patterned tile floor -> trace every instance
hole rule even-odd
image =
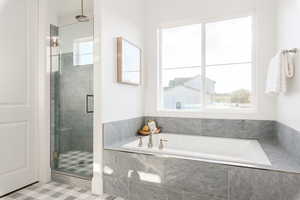
[[[59,158],[58,169],[63,171],[75,173],[75,174],[87,177],[91,177],[92,176],[93,158],[93,154],[89,152],[77,151],[71,151],[64,153],[60,154]]]
[[[43,185],[39,185],[37,184],[16,192],[8,196],[3,198],[3,200],[123,200],[122,198],[105,195],[101,197],[93,195],[90,191],[84,189],[78,188],[63,184],[55,182],[50,182],[50,183]]]

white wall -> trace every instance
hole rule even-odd
[[[88,21],[90,22],[78,22],[71,24],[73,25],[60,26],[60,47],[61,53],[68,53],[73,52],[73,48],[74,40],[82,38],[86,38],[94,36],[93,35],[93,20]]]
[[[50,115],[50,45],[50,24],[58,25],[57,8],[56,4],[49,0],[39,0],[38,4],[39,8],[38,24],[39,28],[38,49],[39,47],[38,56],[39,67],[38,70],[38,88],[39,86],[38,94],[39,98],[38,111],[38,116],[39,120],[38,124],[39,140],[39,149],[38,151],[40,155],[39,158],[39,181],[42,183],[46,183],[51,180],[50,155]]]
[[[151,0],[146,2],[147,14],[146,21],[146,58],[147,68],[146,72],[147,76],[145,103],[145,115],[174,116],[178,116],[178,114],[170,113],[159,113],[156,111],[157,99],[156,93],[157,83],[157,42],[156,38],[157,34],[157,28],[161,25],[177,23],[198,23],[202,20],[207,19],[214,19],[232,17],[253,13],[257,16],[256,21],[257,25],[256,38],[258,46],[257,51],[257,79],[259,104],[257,113],[249,114],[226,114],[190,113],[181,113],[180,116],[193,117],[216,118],[232,118],[255,119],[275,119],[275,107],[276,103],[274,98],[267,97],[264,92],[266,73],[269,60],[274,53],[276,47],[274,42],[276,37],[275,34],[276,27],[275,12],[275,8],[274,0],[228,0],[224,1],[216,0]]]
[[[59,9],[56,3],[57,3],[56,1],[52,1],[42,0],[46,2],[45,3],[47,7],[45,8],[47,12],[42,14],[48,15],[47,16],[47,26],[49,22],[49,24],[52,24],[57,26],[58,25],[59,17],[58,13],[59,13],[58,9]],[[49,31],[50,27],[49,29],[46,31]]]
[[[116,82],[117,78],[116,67],[116,58],[117,52],[116,37],[121,36],[134,43],[143,49],[144,49],[144,1],[140,0],[103,0],[102,7],[103,12],[102,17],[102,37],[101,41],[102,45],[101,48],[102,52],[101,59],[103,70],[103,80],[102,103],[103,123],[107,122],[132,118],[142,116],[143,114],[143,86],[138,87],[119,84]]]
[[[93,135],[93,152],[94,150],[93,157],[94,162],[93,169],[92,192],[96,194],[103,194],[103,179],[102,177],[103,173],[102,169],[103,163],[102,164],[103,158],[103,146],[102,123],[102,103],[101,105],[102,97],[102,81],[103,75],[102,77],[103,72],[101,62],[101,55],[102,51],[101,48],[102,20],[102,16],[103,10],[102,1],[98,0],[94,0],[94,59],[94,101],[99,103],[94,104],[94,112]]]
[[[281,49],[297,48],[300,49],[300,24],[299,26],[300,18],[300,0],[278,0],[278,37],[278,50]],[[279,97],[278,104],[278,114],[277,112],[278,121],[283,123],[300,131],[300,76],[299,72],[300,62],[300,53],[296,57],[296,75],[293,80],[288,81],[288,90],[287,94]]]

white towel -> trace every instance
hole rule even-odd
[[[284,94],[287,90],[287,78],[293,78],[295,73],[294,54],[283,51],[281,51],[271,60],[268,72],[266,84],[266,93],[271,95],[275,95]]]
[[[289,69],[290,58],[288,53],[280,52],[276,54],[276,55],[271,61],[269,67],[266,84],[266,88],[265,92],[270,95],[276,95],[283,94],[285,93],[287,88],[286,84],[287,72],[292,72]]]

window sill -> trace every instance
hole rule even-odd
[[[168,114],[178,116],[184,116],[188,115],[193,116],[203,115],[216,116],[227,116],[229,117],[237,115],[250,116],[256,115],[259,113],[258,112],[257,108],[241,109],[215,109],[205,108],[207,109],[191,110],[175,110],[161,109],[157,109],[157,114],[161,114],[164,115]]]

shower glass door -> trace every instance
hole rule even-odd
[[[93,154],[93,22],[91,20],[87,22],[80,22],[69,25],[57,26],[51,25],[51,119],[52,163],[52,169],[73,175],[90,178],[92,176]]]

